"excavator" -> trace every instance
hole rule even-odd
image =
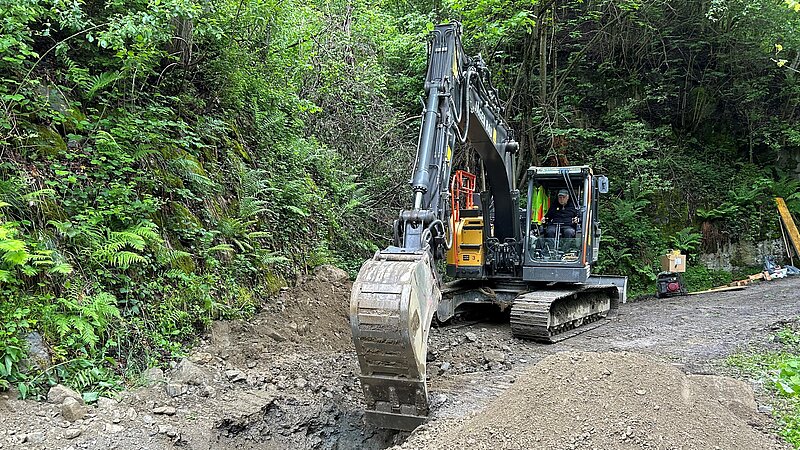
[[[591,275],[591,266],[597,261],[601,231],[598,215],[598,196],[608,192],[608,178],[594,174],[589,166],[531,167],[527,169],[527,195],[521,199],[515,177],[519,145],[507,121],[496,89],[492,86],[489,69],[481,56],[466,57],[461,42],[461,25],[457,22],[435,26],[429,37],[424,109],[412,179],[410,208],[401,211],[393,226],[393,244],[363,264],[354,283],[350,301],[350,319],[368,422],[384,429],[411,430],[426,421],[430,411],[426,378],[427,339],[433,321],[446,322],[469,304],[492,304],[509,311],[512,336],[547,343],[556,342],[605,323],[610,312],[626,299],[626,277]],[[549,232],[543,220],[554,194],[566,190],[578,216],[573,233]],[[480,156],[480,176],[464,170],[453,170],[454,153],[470,146]]]

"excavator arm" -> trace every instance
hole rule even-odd
[[[354,342],[361,371],[360,381],[367,406],[367,420],[381,427],[411,430],[426,420],[429,412],[426,379],[426,362],[428,334],[433,316],[441,299],[440,278],[436,265],[452,241],[449,228],[449,188],[453,153],[468,142],[480,155],[488,184],[488,201],[484,206],[484,217],[488,217],[489,203],[493,204],[493,227],[487,227],[488,240],[495,242],[488,257],[500,261],[492,266],[514,268],[521,252],[519,214],[513,174],[518,143],[513,139],[513,132],[502,116],[502,105],[491,83],[489,70],[480,56],[470,58],[463,53],[460,23],[437,25],[430,35],[425,86],[426,98],[415,165],[411,181],[411,208],[401,211],[394,225],[394,245],[379,252],[362,266],[353,287],[350,305],[350,316]]]

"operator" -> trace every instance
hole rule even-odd
[[[568,238],[574,238],[576,235],[576,225],[578,222],[579,212],[570,201],[569,193],[565,188],[558,191],[558,203],[550,207],[543,219],[542,223],[546,224],[545,238],[555,238],[560,223],[561,237]]]

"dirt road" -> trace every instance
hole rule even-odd
[[[357,360],[351,349],[347,312],[350,284],[341,272],[326,267],[291,290],[252,320],[216,323],[209,338],[192,355],[164,369],[148,372],[149,386],[122,393],[119,398],[84,407],[77,420],[67,420],[63,405],[0,398],[0,448],[77,450],[86,448],[161,449],[178,447],[194,449],[385,448],[402,443],[409,436],[373,429],[362,425],[362,400],[357,378]],[[785,279],[753,286],[746,290],[625,304],[608,324],[558,344],[548,346],[512,339],[507,322],[455,323],[432,331],[429,349],[430,388],[434,405],[433,422],[426,427],[431,431],[450,420],[462,420],[493,401],[521,380],[542,358],[562,352],[625,352],[641,354],[674,367],[678,373],[720,373],[722,359],[743,345],[769,345],[770,334],[782,322],[800,317],[800,279]],[[769,420],[763,414],[761,428],[769,429]]]

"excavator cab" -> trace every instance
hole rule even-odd
[[[600,236],[600,225],[597,216],[597,198],[599,194],[607,192],[607,179],[603,176],[595,176],[589,166],[571,166],[567,167],[531,167],[528,171],[529,182],[525,224],[523,278],[527,280],[581,283],[586,282],[590,275],[590,267],[597,259]],[[560,207],[575,215],[574,220],[560,222],[546,219],[549,209]],[[558,192],[568,194],[567,204],[559,205]]]

